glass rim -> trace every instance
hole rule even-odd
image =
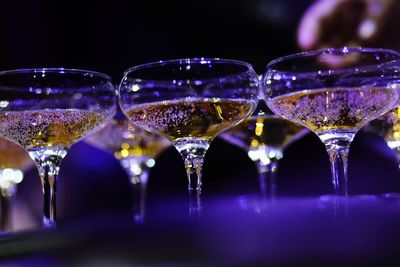
[[[280,70],[273,68],[274,65],[290,60],[295,59],[302,58],[310,56],[315,56],[327,54],[340,55],[340,54],[344,55],[354,53],[370,52],[368,53],[378,52],[383,54],[387,54],[394,55],[398,56],[398,59],[396,59],[381,63],[382,64],[395,61],[400,60],[400,53],[394,50],[382,48],[374,48],[352,47],[343,47],[341,48],[332,48],[301,52],[279,57],[269,62],[266,66],[265,73],[269,71],[273,71],[273,70],[284,73],[295,73],[299,74],[303,73],[305,74],[309,74],[317,72],[317,70],[313,71],[301,71],[295,72]],[[341,71],[354,69],[354,67],[352,68],[341,69]],[[335,69],[331,70],[335,72]],[[370,65],[370,67],[375,65]]]
[[[71,68],[55,67],[45,67],[43,68],[28,68],[16,69],[0,71],[0,76],[6,75],[9,74],[29,74],[38,72],[39,73],[60,73],[81,74],[90,73],[95,76],[104,78],[110,81],[112,81],[112,80],[111,76],[107,75],[107,74],[95,71],[89,70]]]
[[[126,77],[128,74],[138,70],[146,69],[154,67],[161,66],[164,64],[168,64],[179,63],[181,64],[194,62],[195,63],[200,63],[200,65],[202,61],[207,61],[218,62],[224,64],[238,65],[243,66],[247,68],[247,70],[242,72],[243,73],[244,73],[250,70],[254,72],[255,72],[253,68],[252,64],[249,63],[244,61],[230,59],[214,58],[208,58],[202,57],[198,58],[194,57],[196,58],[185,58],[175,59],[163,60],[155,61],[138,65],[129,68],[125,71],[124,72],[123,77]],[[232,76],[230,75],[225,75],[228,76]]]

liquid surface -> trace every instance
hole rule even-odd
[[[273,115],[265,115],[263,116],[253,116],[243,121],[243,122],[229,130],[221,134],[221,137],[227,141],[240,147],[248,151],[255,148],[263,146],[270,146],[281,149],[294,139],[304,127],[296,124],[289,121]]]
[[[385,88],[328,88],[330,89],[310,90],[306,90],[290,94],[279,96],[270,100],[268,105],[273,112],[293,121],[303,125],[318,133],[333,130],[345,130],[356,131],[364,124],[369,121],[378,117],[393,108],[398,99],[398,94],[396,90]]]
[[[15,141],[28,150],[32,149],[50,147],[68,147],[92,131],[101,126],[105,118],[103,115],[85,110],[69,109],[42,109],[44,110],[20,111],[14,111],[0,112],[0,133],[8,139]]]
[[[30,158],[28,153],[23,148],[12,142],[4,138],[0,137],[0,169],[10,168],[19,170],[23,171],[27,169],[34,164],[33,160]]]
[[[170,145],[170,142],[165,138],[159,135],[151,133],[131,124],[128,120],[113,120],[100,130],[87,138],[88,142],[97,147],[113,154],[118,159],[126,158],[131,156],[140,157],[154,158],[166,148]]]
[[[169,101],[155,102],[136,106],[126,112],[127,117],[136,124],[153,132],[159,133],[174,141],[183,138],[193,138],[212,139],[224,130],[235,125],[250,115],[255,108],[256,104],[251,101],[239,99],[199,98],[188,98],[186,99]]]

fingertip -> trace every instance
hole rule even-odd
[[[298,34],[298,44],[300,47],[301,48],[306,50],[310,49],[315,45],[316,41],[314,34],[313,34],[306,30],[300,30]]]
[[[297,33],[297,40],[299,47],[305,50],[307,50],[312,49],[315,45],[317,41],[318,35],[318,25],[316,21],[318,21],[312,16],[306,16],[306,17],[302,19],[301,23],[299,25]]]
[[[364,40],[368,40],[372,38],[376,34],[377,28],[377,24],[375,20],[371,19],[365,19],[360,25],[358,29],[358,34],[360,38]]]
[[[302,18],[298,28],[297,37],[297,41],[300,48],[306,50],[310,50],[315,48],[319,46],[321,31],[321,21],[324,19],[329,18],[334,10],[342,0],[318,0],[320,1],[315,1],[305,13]]]

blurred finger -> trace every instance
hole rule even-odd
[[[331,21],[331,17],[334,15],[337,8],[344,0],[319,0],[314,3],[305,13],[299,25],[298,32],[298,43],[301,48],[307,50],[314,49],[320,42],[321,37],[323,30],[323,25],[322,21]]]
[[[358,37],[363,41],[369,42],[376,38],[382,30],[382,27],[386,20],[387,20],[388,14],[393,7],[396,1],[394,0],[365,0],[367,5],[364,17],[358,28]]]

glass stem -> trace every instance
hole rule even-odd
[[[196,139],[181,139],[174,144],[177,149],[181,155],[183,159],[187,174],[188,180],[189,206],[189,212],[191,216],[196,216],[200,214],[202,209],[201,199],[202,177],[202,168],[205,154],[209,146],[210,140]]]
[[[29,153],[31,157],[35,160],[39,173],[41,180],[43,192],[44,199],[43,214],[43,227],[47,229],[51,229],[56,227],[56,188],[57,183],[58,175],[62,159],[66,156],[66,150],[61,150],[51,151],[47,150],[45,151],[30,151]]]
[[[398,168],[400,171],[400,147],[394,147],[396,148],[392,148],[392,150],[395,154],[397,159]]]
[[[127,173],[129,177],[132,191],[132,209],[134,221],[139,224],[143,223],[145,220],[146,194],[147,196],[147,185],[149,174],[150,167],[147,166],[145,162],[149,159],[144,160],[143,158],[132,158],[121,159],[121,164]]]
[[[268,197],[272,198],[276,197],[277,184],[277,180],[278,160],[276,159],[271,159],[270,163],[266,165],[260,161],[256,161],[259,178],[259,184],[261,195],[264,198]]]
[[[332,178],[332,182],[334,187],[335,195],[338,196],[348,196],[347,178],[348,156],[350,145],[353,138],[354,134],[345,138],[334,138],[326,140],[323,140],[328,152],[329,157],[331,166]]]
[[[146,204],[147,188],[147,184],[149,173],[149,169],[145,169],[142,172],[141,176],[140,174],[140,202],[139,200],[140,205],[139,210],[139,216],[135,217],[135,221],[138,223],[142,223],[145,221],[146,209]]]
[[[3,231],[8,231],[12,230],[12,204],[15,193],[16,188],[16,184],[11,182],[10,183],[8,188],[1,188],[0,201],[0,230]]]

